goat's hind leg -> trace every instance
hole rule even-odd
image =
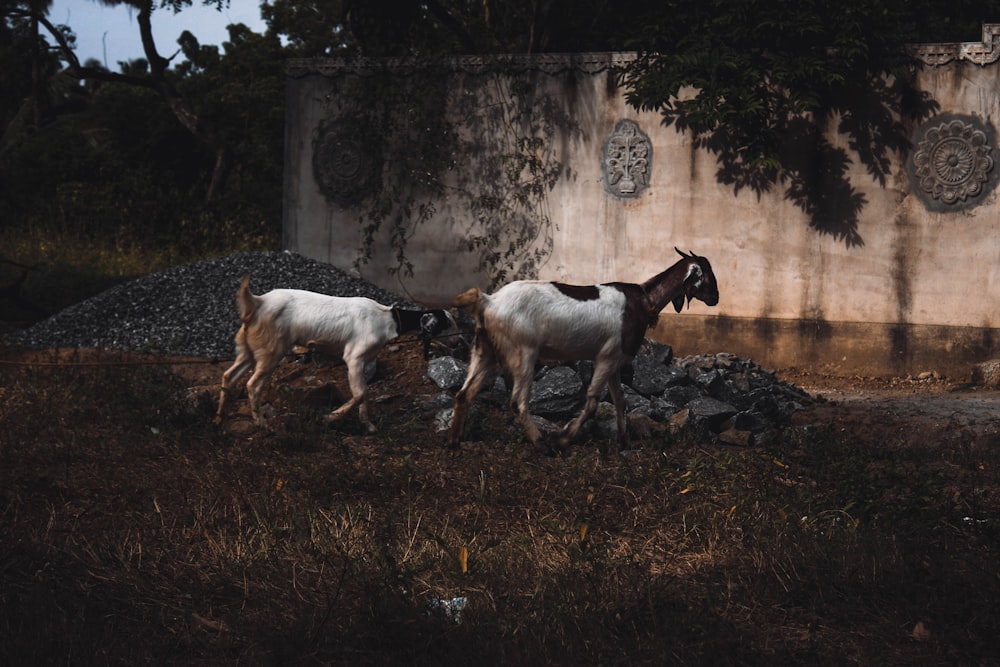
[[[256,364],[254,372],[246,383],[252,417],[257,424],[262,426],[264,422],[260,409],[261,394],[269,378],[284,356],[284,351],[277,353],[273,351],[265,353],[259,351],[256,358]]]
[[[483,345],[478,339],[474,345],[471,362],[465,382],[455,397],[452,422],[449,436],[448,447],[452,449],[457,449],[461,439],[465,422],[473,400],[487,382],[496,374],[496,362],[495,357],[491,349]]]
[[[221,382],[219,402],[217,413],[214,421],[218,424],[222,422],[225,406],[230,393],[234,393],[233,386],[251,365],[253,365],[253,357],[247,350],[240,350],[235,361],[224,373]]]
[[[545,455],[554,455],[560,453],[563,448],[541,447],[542,435],[531,417],[529,406],[530,389],[533,382],[536,357],[530,354],[521,356],[518,360],[518,367],[510,369],[514,379],[512,388],[511,405],[527,437],[534,447],[541,449]]]

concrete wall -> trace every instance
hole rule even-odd
[[[994,124],[1000,116],[1000,27],[987,25],[982,42],[916,46],[914,53],[924,64],[916,83],[937,102],[934,116],[905,125],[913,149],[894,154],[884,183],[872,177],[848,145],[849,137],[832,130],[825,134],[832,150],[842,149],[853,161],[845,166],[851,191],[836,193],[861,206],[827,228],[805,213],[780,187],[760,194],[720,183],[715,155],[692,146],[690,135],[662,125],[657,113],[639,113],[627,105],[610,69],[628,55],[598,54],[509,58],[504,63],[511,78],[531,84],[527,103],[522,85],[519,100],[540,122],[520,128],[545,134],[541,160],[559,172],[536,207],[546,222],[535,246],[545,252],[536,277],[576,283],[643,280],[675,262],[674,246],[709,257],[719,280],[721,300],[715,309],[696,303],[679,315],[666,310],[652,336],[673,344],[678,354],[729,351],[775,368],[790,366],[875,375],[936,371],[964,378],[973,363],[1000,355],[1000,316],[993,297],[1000,292],[1000,212],[994,187],[999,170]],[[345,174],[357,173],[364,149],[319,140],[322,129],[351,111],[344,82],[359,80],[373,64],[305,60],[290,62],[286,130],[285,244],[288,250],[350,268],[360,245],[359,217],[366,209],[365,187],[338,202],[321,188],[314,158],[315,147],[334,144],[344,151]],[[411,278],[391,274],[393,257],[386,238],[379,239],[374,258],[360,270],[367,279],[420,301],[439,304],[472,285],[487,286],[488,277],[475,269],[478,259],[462,242],[476,218],[464,199],[445,192],[436,198],[435,216],[412,232],[407,252],[415,267]],[[473,181],[484,172],[477,167],[505,129],[489,119],[508,93],[488,63],[465,58],[443,74],[458,97],[475,103],[448,107],[470,130],[456,141],[455,183]],[[623,120],[632,121],[648,154],[636,194],[616,191],[606,158],[609,141]],[[373,167],[376,183],[384,182],[392,168],[382,163]]]

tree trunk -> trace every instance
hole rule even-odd
[[[206,201],[213,202],[224,193],[231,162],[230,150],[214,126],[200,118],[187,101],[179,94],[166,75],[171,60],[162,57],[157,51],[151,28],[152,0],[147,0],[139,9],[137,18],[144,52],[150,68],[150,75],[146,77],[110,72],[104,69],[83,67],[62,34],[45,16],[32,13],[31,18],[45,27],[60,46],[74,76],[81,80],[91,79],[137,86],[153,89],[162,97],[180,123],[192,134],[211,149],[216,157],[213,173],[206,194]]]

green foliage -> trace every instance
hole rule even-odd
[[[347,118],[355,134],[362,138],[365,149],[381,167],[374,189],[360,206],[359,222],[362,228],[362,244],[356,264],[369,262],[380,233],[388,234],[395,261],[394,272],[411,273],[413,268],[405,254],[406,244],[414,230],[434,213],[432,202],[444,191],[447,174],[455,168],[451,148],[455,141],[454,129],[442,112],[446,93],[442,80],[431,71],[418,69],[405,78],[387,68],[346,82],[339,96],[351,102],[337,117]]]
[[[9,83],[23,98],[18,107],[4,107],[4,134],[0,149],[0,248],[0,284],[9,284],[15,266],[33,267],[20,296],[47,311],[90,295],[79,290],[198,258],[241,249],[274,248],[280,246],[283,129],[283,51],[277,37],[256,35],[242,26],[233,26],[223,49],[201,46],[186,32],[179,41],[187,58],[167,76],[205,126],[214,126],[221,153],[181,124],[171,107],[154,88],[99,80],[80,81],[51,67],[46,70],[43,105],[27,86]],[[52,291],[50,281],[68,273],[91,277]],[[122,72],[135,77],[147,77],[148,63],[139,60],[124,65]],[[13,19],[4,24],[16,29],[25,22]],[[218,195],[208,202],[205,194],[214,187]],[[7,313],[17,319],[38,314]],[[35,114],[38,108],[48,109],[49,116]],[[67,300],[54,302],[53,294]],[[31,71],[29,58],[22,65]]]
[[[809,216],[811,226],[853,245],[863,243],[857,233],[858,215],[865,202],[850,184],[845,173],[852,158],[824,138],[829,126],[848,136],[851,149],[874,180],[884,185],[891,168],[891,156],[907,150],[907,123],[928,117],[938,105],[910,87],[913,69],[903,46],[932,36],[949,23],[936,21],[944,12],[954,23],[971,24],[962,17],[984,16],[966,2],[942,12],[922,4],[892,0],[848,5],[829,1],[778,0],[774,2],[710,0],[670,3],[672,12],[683,20],[661,21],[650,14],[629,43],[641,56],[621,74],[629,103],[639,109],[661,111],[664,123],[691,133],[695,145],[717,155],[719,182],[760,193],[779,185]],[[975,38],[979,33],[978,25],[959,40]]]

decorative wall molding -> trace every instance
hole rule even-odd
[[[333,77],[348,74],[364,76],[386,71],[404,75],[414,70],[437,66],[443,70],[475,74],[502,72],[506,74],[533,71],[554,75],[569,71],[576,71],[586,74],[595,74],[626,65],[635,60],[637,54],[629,52],[600,52],[575,54],[520,54],[452,57],[433,62],[425,60],[405,58],[313,58],[291,59],[286,62],[285,69],[288,78],[299,78],[311,75]]]
[[[991,128],[973,116],[955,115],[944,115],[932,118],[919,128],[913,138],[913,149],[908,166],[913,190],[929,209],[939,211],[954,211],[978,204],[997,181],[994,159],[992,155],[995,134]]]
[[[364,75],[384,71],[403,73],[432,65],[448,71],[456,71],[474,74],[500,70],[509,73],[536,71],[553,75],[575,70],[589,75],[622,67],[634,61],[638,55],[634,52],[599,52],[595,53],[565,54],[561,53],[460,56],[443,59],[430,64],[427,60],[408,58],[297,58],[286,61],[285,70],[288,77],[295,78],[311,75],[330,77],[347,74]],[[911,56],[927,65],[938,66],[954,61],[966,60],[979,65],[987,65],[1000,61],[1000,24],[986,23],[982,25],[982,42],[927,43],[911,45],[906,48]]]
[[[983,24],[982,31],[983,37],[981,42],[950,43],[923,44],[910,46],[909,51],[912,56],[927,65],[938,66],[954,61],[966,60],[982,66],[994,63],[1000,60],[1000,24]]]
[[[605,191],[617,197],[630,198],[636,197],[648,187],[653,148],[649,138],[633,120],[620,120],[604,145],[602,170]]]

